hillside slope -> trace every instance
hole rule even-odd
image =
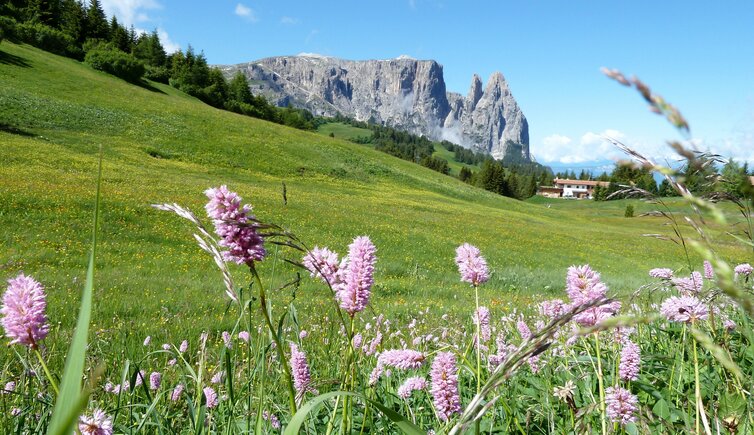
[[[169,87],[152,83],[153,90],[137,87],[76,62],[31,48],[2,42],[0,64],[0,256],[3,280],[23,269],[47,284],[50,310],[64,326],[72,323],[85,268],[99,145],[104,148],[102,246],[98,258],[96,329],[153,321],[156,333],[171,322],[196,330],[207,326],[207,319],[228,322],[222,316],[225,301],[215,266],[192,242],[190,225],[174,216],[150,208],[152,203],[177,202],[203,215],[204,189],[225,183],[253,204],[258,218],[285,226],[311,245],[328,245],[341,254],[354,235],[369,234],[378,248],[377,282],[373,299],[376,310],[415,310],[421,307],[466,308],[465,286],[459,283],[453,261],[455,247],[464,242],[476,243],[487,257],[494,275],[484,294],[494,304],[515,304],[529,301],[531,293],[550,292],[560,295],[566,266],[589,261],[617,291],[642,283],[647,269],[658,266],[678,267],[683,264],[679,249],[671,243],[639,238],[641,233],[661,231],[658,219],[624,219],[618,213],[591,217],[589,209],[564,211],[497,196],[421,167],[359,145],[214,109]],[[328,296],[323,289],[304,280],[305,303],[324,304]],[[291,274],[264,265],[260,268],[276,285],[288,279]],[[287,206],[281,199],[282,182],[287,186]],[[238,282],[246,279],[239,269]]]

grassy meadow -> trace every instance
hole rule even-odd
[[[683,285],[647,277],[648,269],[666,267],[685,277],[691,270],[680,245],[641,235],[673,233],[665,218],[642,216],[657,206],[635,200],[600,202],[532,198],[522,202],[491,193],[345,139],[364,133],[334,122],[309,133],[212,108],[168,86],[151,83],[140,88],[71,60],[5,41],[0,46],[0,273],[5,280],[24,272],[44,284],[51,329],[39,354],[34,346],[10,346],[0,351],[0,433],[40,433],[47,427],[79,307],[89,251],[100,148],[103,166],[99,241],[85,378],[95,385],[84,414],[101,408],[118,433],[277,433],[299,433],[331,433],[457,433],[483,433],[691,433],[709,419],[735,433],[754,429],[749,381],[754,375],[754,339],[750,320],[708,278],[691,293],[712,295],[692,320],[659,320],[658,294],[684,292]],[[301,252],[267,243],[268,258],[256,264],[261,279],[249,291],[250,269],[231,265],[242,303],[230,303],[215,262],[194,242],[192,224],[174,214],[154,209],[150,204],[177,203],[192,210],[211,228],[204,210],[206,189],[224,184],[241,195],[261,221],[275,223],[297,235],[308,247],[327,246],[343,256],[355,236],[368,235],[378,251],[368,308],[344,318],[327,286],[284,260],[301,261]],[[738,233],[736,209],[723,206],[729,226],[709,225],[718,255],[735,265],[753,258],[728,232]],[[464,241],[479,247],[489,266],[489,281],[462,283],[453,257]],[[573,293],[600,288],[600,279],[623,300],[622,309],[597,297],[587,301],[574,299]],[[447,407],[426,384],[455,379],[458,407]],[[577,325],[604,327],[618,313],[632,318],[616,330],[579,332]],[[615,391],[625,391],[633,402],[620,423],[615,414]],[[566,295],[566,272],[570,266],[588,263],[602,275],[571,276]],[[488,399],[501,399],[479,419],[472,416]],[[749,272],[725,289],[750,287]],[[685,211],[681,199],[667,200],[671,211]],[[402,392],[410,373],[421,387]],[[699,271],[703,259],[691,252],[690,267]],[[624,355],[637,342],[642,354]],[[319,410],[306,401],[315,397],[324,405]],[[638,217],[623,217],[629,203]],[[548,314],[538,305],[553,298]],[[684,236],[692,236],[692,228],[681,226]],[[46,363],[53,375],[41,375]]]
[[[607,203],[547,201],[520,202],[476,189],[451,178],[359,145],[214,109],[165,85],[150,83],[151,89],[134,86],[68,59],[51,55],[30,47],[3,43],[4,60],[0,67],[0,142],[3,158],[0,164],[0,224],[3,228],[0,264],[6,277],[23,270],[43,280],[49,289],[51,310],[64,329],[71,326],[84,271],[95,182],[98,146],[104,149],[102,245],[97,261],[98,275],[97,299],[108,303],[95,307],[94,318],[97,330],[170,337],[184,328],[195,332],[209,324],[225,325],[221,280],[211,260],[194,245],[188,224],[149,205],[174,201],[203,215],[204,189],[224,183],[241,194],[261,220],[281,224],[311,245],[328,246],[341,254],[354,235],[368,234],[379,248],[374,306],[378,312],[409,312],[426,308],[444,311],[466,308],[456,299],[467,291],[458,280],[453,262],[454,248],[465,240],[479,246],[492,268],[492,283],[483,290],[494,304],[512,308],[562,290],[564,269],[573,264],[591,263],[616,293],[628,291],[645,282],[646,271],[654,266],[683,267],[679,248],[672,243],[642,238],[640,234],[666,232],[661,218],[623,218],[624,201]],[[321,304],[328,296],[304,281],[302,304]],[[262,273],[284,282],[294,269],[270,270],[262,266]],[[741,257],[728,238],[721,237],[721,251],[728,257]],[[637,214],[652,207],[636,203]],[[286,189],[287,205],[282,202],[283,183]],[[292,253],[280,250],[276,255],[283,257]]]

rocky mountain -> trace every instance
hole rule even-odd
[[[263,95],[279,106],[291,105],[308,109],[316,115],[332,116],[338,113],[363,121],[370,121],[430,137],[434,140],[447,140],[475,150],[490,153],[493,157],[501,159],[505,157],[530,161],[528,126],[527,120],[517,104],[503,75],[499,72],[493,73],[485,86],[479,76],[474,75],[467,96],[446,91],[442,66],[433,60],[417,60],[403,56],[395,59],[381,60],[353,61],[310,54],[295,56],[271,57],[247,63],[219,67],[229,77],[241,70],[249,80],[253,93]]]

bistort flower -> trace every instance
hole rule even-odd
[[[627,339],[621,352],[621,357],[619,367],[619,374],[620,378],[627,381],[630,380],[634,380],[638,379],[641,360],[641,354],[639,346],[630,340]]]
[[[638,399],[629,391],[620,387],[608,387],[605,391],[605,396],[606,412],[611,421],[619,423],[624,426],[630,422],[636,421],[636,412],[638,409]]]
[[[217,188],[206,189],[205,193],[209,200],[205,207],[208,215],[213,221],[216,233],[221,239],[218,244],[228,250],[221,253],[226,261],[232,261],[238,264],[250,264],[255,261],[261,261],[265,256],[264,239],[257,231],[259,226],[251,212],[251,207],[247,205],[241,206],[241,198],[237,193],[230,191],[224,185]]]
[[[78,426],[79,432],[83,435],[109,435],[113,434],[113,428],[112,421],[108,415],[103,411],[99,409],[94,409],[91,416],[83,415],[80,417]]]
[[[461,277],[461,281],[467,282],[475,286],[485,283],[489,278],[489,273],[486,261],[481,255],[480,250],[476,247],[467,243],[464,243],[456,249],[456,256],[455,261],[458,267]]]
[[[707,318],[709,313],[709,307],[694,296],[682,296],[680,297],[674,296],[665,300],[662,304],[660,308],[661,313],[670,321],[675,322],[681,322],[692,323],[698,320],[703,320]]]
[[[427,384],[426,380],[422,377],[410,377],[398,388],[397,393],[398,396],[404,399],[408,399],[411,395],[413,391],[425,389]]]
[[[294,386],[299,397],[302,397],[309,389],[310,383],[311,381],[309,368],[305,353],[299,350],[298,346],[294,343],[290,343],[291,356],[290,359],[291,373],[293,377]]]
[[[461,410],[458,386],[458,381],[456,359],[454,354],[449,352],[439,352],[433,362],[430,374],[431,378],[431,392],[436,410],[441,421],[447,421],[453,414],[460,413]]]
[[[369,303],[370,291],[374,281],[373,277],[376,260],[375,254],[376,250],[375,246],[367,236],[361,236],[354,239],[353,243],[349,247],[348,263],[344,272],[343,283],[337,291],[337,296],[341,307],[351,316],[358,312],[363,311]]]
[[[11,340],[11,344],[19,343],[37,350],[39,342],[45,338],[49,331],[48,319],[45,312],[46,306],[46,300],[43,286],[31,277],[27,277],[22,273],[15,278],[8,280],[8,286],[3,298],[3,304],[0,312],[3,316],[2,324],[6,334]]]

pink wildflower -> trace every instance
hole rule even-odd
[[[303,340],[308,337],[309,334],[308,333],[306,330],[301,330],[299,333],[299,339],[302,340]]]
[[[678,297],[674,296],[665,300],[662,304],[660,309],[662,314],[670,321],[675,322],[681,322],[692,323],[698,320],[703,320],[707,318],[709,313],[708,307],[697,298],[693,296],[684,296]]]
[[[395,349],[393,350],[389,350],[382,352],[378,358],[378,364],[385,366],[389,366],[404,370],[411,369],[416,369],[422,366],[425,359],[424,354],[418,351],[407,349]]]
[[[210,381],[213,384],[221,384],[223,383],[225,379],[226,373],[224,370],[218,370],[212,377]]]
[[[339,287],[337,295],[341,307],[351,316],[358,312],[363,311],[369,303],[370,291],[374,281],[373,276],[376,259],[375,254],[376,248],[367,236],[361,236],[354,239],[353,243],[349,247],[348,264],[344,272],[343,285]]]
[[[433,401],[439,417],[440,421],[447,421],[452,415],[461,411],[460,400],[458,388],[458,381],[456,359],[453,353],[447,352],[439,352],[433,362],[430,374],[432,383],[431,390]]]
[[[160,388],[161,382],[161,373],[157,372],[152,372],[150,375],[150,389],[152,390],[156,390]]]
[[[185,388],[183,384],[178,384],[174,389],[171,394],[171,401],[175,402],[179,400]]]
[[[411,395],[413,391],[425,389],[427,384],[426,380],[422,377],[410,377],[398,388],[397,393],[398,396],[404,399],[408,399]]]
[[[605,297],[608,288],[601,282],[599,273],[591,269],[589,265],[572,266],[567,270],[566,290],[570,298],[575,305],[580,305]]]
[[[250,335],[248,331],[242,331],[238,333],[238,339],[248,343],[250,339]]]
[[[78,427],[79,432],[83,435],[111,435],[113,432],[113,428],[112,421],[108,415],[103,411],[99,409],[94,409],[91,416],[83,415],[80,417]]]
[[[703,263],[704,269],[704,277],[709,280],[713,279],[714,277],[714,271],[712,265],[709,261],[705,260]]]
[[[352,345],[354,349],[359,349],[361,346],[363,341],[363,337],[360,333],[356,333],[353,337],[352,341]]]
[[[638,345],[627,339],[621,352],[621,356],[619,368],[619,372],[620,378],[627,381],[630,380],[636,380],[638,377],[640,367],[641,359],[640,349]]]
[[[49,331],[49,324],[45,313],[46,305],[45,295],[43,286],[31,277],[27,277],[22,273],[15,278],[8,280],[8,286],[3,298],[3,303],[0,313],[4,316],[1,321],[7,336],[12,339],[11,344],[19,343],[37,350],[38,343],[46,337]]]
[[[182,353],[186,352],[188,349],[188,342],[187,340],[183,340],[181,344],[180,343],[179,351]]]
[[[218,396],[214,389],[210,387],[205,387],[203,390],[203,395],[204,393],[207,408],[210,409],[214,408],[218,405],[219,401]]]
[[[554,319],[559,317],[563,315],[569,308],[561,299],[545,300],[540,304],[539,309],[540,314],[550,319]]]
[[[735,266],[734,271],[736,275],[742,275],[748,278],[754,271],[754,267],[753,267],[748,263],[745,263]]]
[[[239,264],[250,264],[254,261],[261,261],[265,256],[264,239],[257,231],[256,218],[250,214],[252,208],[247,205],[241,206],[241,197],[234,192],[230,191],[224,185],[217,188],[212,188],[205,191],[209,201],[205,207],[209,216],[213,221],[216,234],[221,237],[219,245],[228,249],[222,253],[225,260],[235,262]]]
[[[291,356],[290,359],[290,364],[295,388],[298,396],[302,397],[304,393],[310,389],[310,384],[311,380],[310,376],[310,372],[305,353],[299,350],[298,346],[294,343],[290,343]]]
[[[143,342],[143,346],[149,346],[151,343],[151,336],[147,336],[144,340]]]
[[[612,422],[617,422],[624,426],[630,422],[636,421],[636,413],[638,409],[638,399],[629,391],[620,387],[608,387],[605,391],[606,412]]]
[[[693,295],[697,294],[702,291],[703,283],[702,275],[698,272],[694,271],[689,277],[681,278],[675,278],[671,280],[672,284],[684,295]]]
[[[523,341],[527,341],[528,340],[532,337],[532,333],[530,329],[523,319],[524,318],[520,318],[517,323],[516,325],[519,332]]]
[[[489,278],[489,273],[486,261],[482,256],[478,248],[465,242],[456,249],[456,256],[455,261],[458,267],[461,277],[461,281],[467,282],[475,286],[485,283]]]
[[[231,349],[232,349],[232,339],[230,333],[226,331],[223,331],[221,335],[223,341],[226,348]]]
[[[654,268],[649,271],[649,273],[650,277],[657,278],[665,280],[670,280],[673,276],[673,272],[671,269],[667,268]]]
[[[304,267],[308,270],[313,278],[318,278],[329,284],[334,290],[342,283],[342,273],[346,263],[338,260],[338,254],[326,248],[315,247],[305,255],[302,261]]]
[[[274,429],[280,429],[281,425],[279,420],[277,416],[265,410],[264,412],[263,410],[263,419],[269,422],[271,427]]]
[[[490,319],[490,313],[489,309],[481,305],[476,312],[474,318],[475,323],[478,324],[480,332],[481,340],[482,342],[486,342],[490,340],[491,336]]]

